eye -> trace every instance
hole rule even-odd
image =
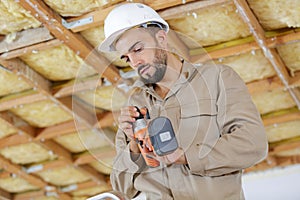
[[[144,49],[143,46],[137,46],[133,51],[136,53],[140,52]]]

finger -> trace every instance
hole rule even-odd
[[[128,107],[123,107],[121,110],[121,115],[126,116],[136,117],[139,116],[139,112],[137,112],[137,110],[135,106],[126,106]]]
[[[127,122],[119,124],[118,128],[124,132],[127,136],[128,137],[131,139],[133,139],[134,135],[133,133],[132,124],[130,123],[125,123]]]
[[[130,116],[126,115],[120,115],[118,118],[118,122],[119,124],[124,123],[130,123],[135,122],[136,119]]]

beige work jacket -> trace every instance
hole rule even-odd
[[[121,191],[131,199],[140,192],[146,193],[147,199],[154,200],[158,199],[163,200],[175,199],[180,200],[223,200],[227,199],[232,200],[244,199],[241,183],[242,170],[262,160],[267,155],[267,140],[263,125],[259,114],[249,95],[243,80],[229,67],[221,65],[204,65],[196,67],[188,63],[184,62],[181,76],[170,90],[167,96],[163,100],[158,96],[152,87],[147,87],[139,82],[136,84],[137,88],[129,100],[128,104],[142,107],[146,106],[149,110],[151,119],[160,116],[166,116],[171,120],[179,145],[184,151],[188,164],[184,165],[173,164],[167,166],[163,164],[156,168],[150,168],[146,166],[141,155],[132,155],[129,150],[128,140],[123,132],[119,130],[116,137],[116,143],[117,155],[114,161],[113,170],[111,174],[111,182],[114,190]]]

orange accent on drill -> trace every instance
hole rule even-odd
[[[135,118],[137,119],[136,120],[133,124],[133,128],[134,136],[138,143],[138,146],[147,165],[151,167],[158,167],[160,164],[161,163],[150,155],[154,153],[153,152],[154,150],[149,137],[147,133],[147,122],[144,117],[140,111],[138,107],[136,107],[137,111],[139,112],[139,116]],[[143,108],[141,109],[145,109],[147,108]]]

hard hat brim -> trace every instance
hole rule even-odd
[[[112,46],[112,45],[116,40],[118,38],[127,30],[129,29],[127,28],[123,29],[122,29],[114,33],[105,39],[103,41],[98,48],[99,51],[106,52],[111,52],[116,51]]]
[[[112,34],[108,37],[103,40],[103,41],[100,45],[98,49],[99,51],[106,52],[111,52],[116,51],[113,47],[112,45],[116,40],[117,39],[126,31],[134,27],[147,22],[151,21],[155,21],[159,23],[160,23],[165,26],[165,31],[168,32],[169,30],[169,26],[167,22],[162,19],[161,20],[153,19],[144,19],[146,20],[142,21],[138,24],[133,24],[127,27],[117,31]]]

